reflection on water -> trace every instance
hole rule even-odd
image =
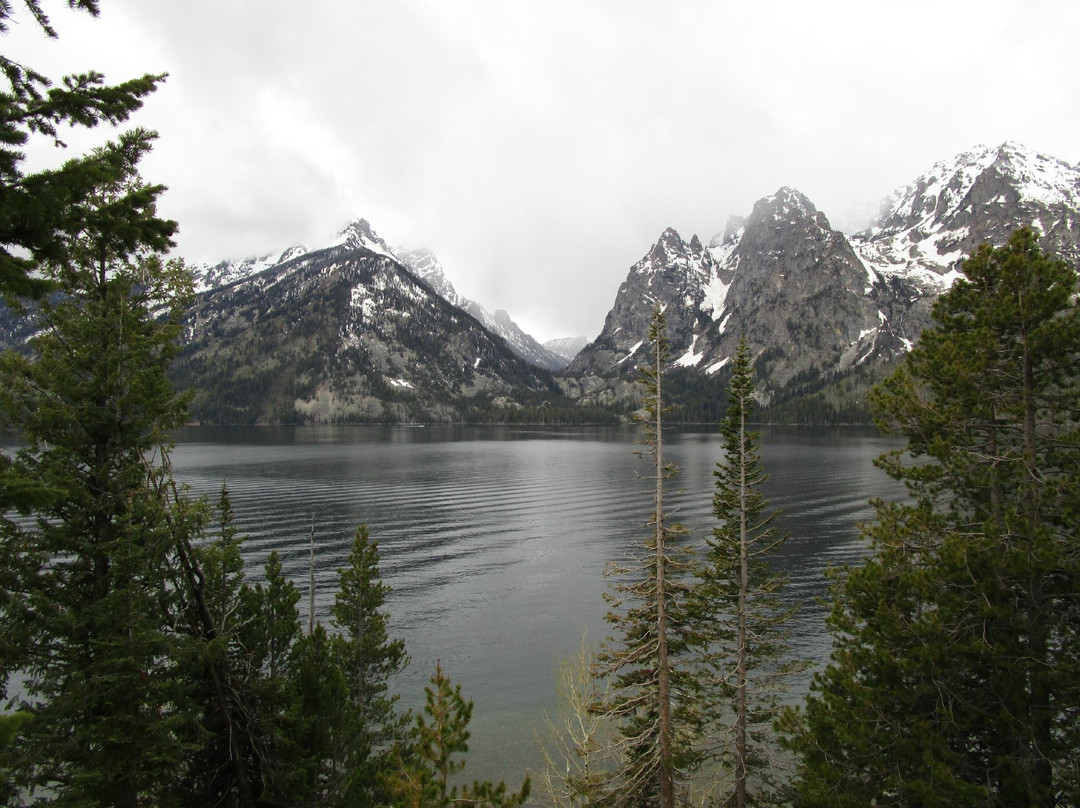
[[[299,428],[193,428],[181,431],[173,458],[177,476],[197,493],[215,496],[224,481],[231,493],[250,574],[257,574],[273,548],[307,601],[308,537],[315,517],[316,615],[325,620],[356,526],[366,523],[380,548],[382,577],[394,589],[388,603],[394,636],[404,637],[413,664],[395,681],[405,704],[418,705],[436,659],[476,704],[468,776],[519,778],[524,767],[537,761],[533,731],[541,728],[543,711],[555,708],[554,672],[559,660],[574,653],[584,629],[594,641],[605,636],[602,572],[607,563],[642,542],[650,505],[647,461],[633,457],[638,430],[631,428],[525,429],[499,428],[307,427]],[[897,444],[871,430],[763,428],[763,464],[772,477],[764,490],[772,507],[782,509],[779,527],[792,535],[778,560],[792,575],[787,595],[803,603],[796,628],[797,652],[822,660],[829,650],[823,627],[826,568],[858,559],[862,551],[856,524],[870,516],[869,498],[900,493],[894,483],[871,465],[874,457]],[[681,467],[670,502],[698,542],[711,527],[712,473],[723,443],[716,432],[670,432],[666,455]]]

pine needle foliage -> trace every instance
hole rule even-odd
[[[773,525],[778,512],[769,510],[761,489],[768,478],[761,466],[758,434],[748,430],[754,409],[752,367],[745,339],[740,339],[728,391],[728,409],[719,429],[724,438],[724,459],[716,465],[713,513],[717,523],[706,543],[704,563],[691,600],[700,623],[703,668],[709,673],[701,707],[707,718],[708,753],[731,775],[719,778],[723,785],[718,804],[738,806],[773,804],[779,769],[779,745],[772,727],[781,712],[783,692],[791,674],[805,666],[790,656],[788,624],[796,609],[779,597],[788,576],[775,570],[771,558],[786,538]]]
[[[25,155],[21,150],[34,137],[52,141],[59,149],[65,146],[60,137],[64,127],[92,128],[101,123],[116,125],[126,121],[166,77],[150,74],[115,85],[106,85],[103,75],[95,71],[64,77],[58,85],[39,72],[0,54],[0,201],[0,294],[17,306],[17,298],[39,298],[58,287],[54,279],[40,274],[42,267],[71,264],[83,233],[106,220],[126,227],[112,227],[114,253],[129,253],[152,242],[147,238],[154,229],[155,249],[166,247],[177,225],[151,215],[162,186],[129,186],[123,194],[113,196],[106,210],[99,205],[102,194],[120,185],[152,143],[153,133],[136,128],[90,154],[67,159],[60,167],[29,173],[23,170]],[[57,33],[38,0],[0,3],[0,35],[6,34],[21,8],[46,37],[57,38]],[[68,7],[97,16],[99,9],[97,0],[69,0]]]
[[[934,304],[935,327],[925,332],[903,366],[874,393],[882,425],[907,437],[907,448],[882,456],[879,465],[909,488],[909,501],[876,503],[877,519],[867,530],[875,552],[863,567],[849,570],[836,584],[831,626],[836,638],[831,664],[815,679],[797,749],[804,757],[797,791],[802,805],[1074,805],[1080,797],[1080,602],[1080,555],[1076,552],[1080,479],[1080,310],[1075,269],[1039,250],[1035,233],[1024,227],[998,249],[983,244],[962,266],[964,276]]]
[[[163,263],[155,254],[161,229],[151,207],[141,219],[117,223],[107,212],[140,185],[132,167],[95,199],[95,215],[66,252],[70,261],[42,267],[42,278],[65,292],[37,308],[41,329],[25,355],[9,352],[0,357],[0,426],[21,435],[24,444],[16,453],[0,457],[0,495],[5,516],[0,526],[0,563],[5,568],[2,600],[4,631],[0,668],[5,678],[18,671],[24,682],[13,708],[29,718],[21,723],[8,777],[26,792],[54,793],[57,805],[89,799],[124,805],[152,800],[168,806],[184,752],[184,728],[191,719],[177,662],[185,656],[186,639],[172,629],[181,593],[168,583],[180,577],[174,550],[180,535],[199,528],[199,519],[189,524],[161,491],[169,478],[167,431],[182,424],[186,405],[166,374],[175,351],[180,311],[191,295],[191,281],[180,262]]]
[[[607,753],[612,772],[604,802],[615,806],[675,805],[677,789],[686,786],[700,759],[695,747],[701,723],[696,701],[700,682],[689,661],[697,638],[687,608],[692,561],[685,546],[676,541],[686,533],[685,528],[670,519],[665,500],[668,479],[678,470],[664,459],[663,417],[666,410],[663,397],[663,372],[669,357],[664,312],[656,308],[649,328],[650,363],[641,369],[646,392],[641,420],[644,435],[641,455],[650,459],[653,506],[643,551],[610,566],[606,573],[613,581],[604,596],[610,608],[605,618],[615,633],[602,646],[596,658],[596,674],[606,683],[605,696],[594,709],[617,726],[617,737]]]
[[[338,573],[338,589],[331,611],[333,628],[339,633],[339,660],[346,690],[346,700],[350,709],[342,767],[347,774],[342,785],[342,802],[352,806],[377,805],[382,796],[379,792],[379,773],[385,771],[392,746],[405,738],[409,717],[396,711],[397,696],[389,692],[389,680],[409,663],[403,640],[389,638],[389,616],[383,607],[390,588],[380,579],[378,544],[370,539],[367,526],[361,526],[356,532],[347,563]]]
[[[443,671],[441,662],[437,662],[429,686],[425,687],[426,703],[422,714],[416,716],[414,736],[395,750],[391,768],[386,773],[385,786],[393,805],[405,808],[514,808],[525,803],[531,791],[530,779],[526,777],[519,791],[508,793],[504,782],[475,781],[470,785],[460,785],[456,776],[466,767],[473,703],[463,697],[460,684],[455,684]]]

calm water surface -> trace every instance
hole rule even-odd
[[[391,587],[392,635],[404,638],[413,663],[394,683],[405,705],[422,705],[424,688],[437,660],[475,703],[467,777],[504,777],[516,784],[527,766],[538,764],[535,732],[542,732],[544,711],[556,710],[555,674],[559,661],[576,651],[584,630],[594,642],[606,636],[603,569],[643,542],[651,503],[646,460],[634,457],[639,430],[628,428],[301,427],[297,428],[191,428],[179,432],[173,458],[177,479],[214,498],[224,481],[231,492],[249,575],[259,575],[270,550],[278,550],[286,574],[300,587],[302,616],[307,616],[310,529],[315,521],[316,615],[324,621],[357,525],[366,524],[380,548],[382,577]],[[828,638],[823,629],[826,568],[857,560],[864,551],[856,525],[871,516],[870,497],[900,495],[899,487],[871,465],[874,457],[898,444],[872,430],[776,428],[762,429],[763,464],[771,476],[764,493],[782,513],[780,527],[791,534],[778,562],[791,572],[787,595],[802,603],[796,628],[796,652],[819,661],[828,654]],[[689,541],[700,542],[711,528],[712,471],[721,456],[722,439],[712,430],[667,433],[666,456],[681,467],[670,500],[677,518],[693,530]]]

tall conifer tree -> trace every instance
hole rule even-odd
[[[1077,505],[1080,493],[1080,315],[1076,270],[1040,251],[1033,231],[1021,228],[1003,248],[980,247],[962,266],[964,276],[934,304],[935,327],[926,331],[901,368],[873,396],[883,425],[907,436],[907,448],[883,456],[878,464],[909,487],[910,501],[877,503],[877,520],[869,529],[875,552],[863,567],[850,570],[837,586],[831,624],[836,636],[831,665],[815,680],[797,748],[804,754],[799,799],[807,805],[1076,805],[1080,764],[1080,556],[1077,552]]]
[[[395,711],[397,696],[389,693],[388,680],[408,664],[403,640],[389,637],[388,617],[383,607],[390,588],[380,579],[378,545],[371,540],[366,525],[357,529],[347,565],[338,572],[338,591],[331,609],[332,624],[340,633],[339,657],[347,691],[347,702],[351,710],[344,763],[347,774],[343,787],[346,803],[357,806],[374,805],[380,800],[378,772],[385,769],[387,757],[393,744],[404,737],[408,719]]]
[[[597,656],[597,673],[611,683],[605,701],[596,708],[618,725],[620,737],[611,752],[617,769],[610,783],[610,802],[620,806],[656,805],[673,808],[677,791],[699,762],[694,746],[701,719],[694,705],[698,682],[687,661],[695,640],[687,605],[689,565],[685,550],[674,542],[686,529],[669,520],[665,498],[668,478],[677,470],[664,459],[663,416],[665,412],[662,379],[669,356],[664,313],[658,306],[649,328],[650,363],[641,369],[645,385],[643,454],[651,458],[653,509],[644,553],[629,564],[613,564],[607,573],[619,577],[605,597],[612,609],[605,618],[621,635],[607,640]]]
[[[140,187],[133,163],[115,184],[99,191],[92,214],[61,262],[42,267],[43,278],[64,292],[37,310],[43,330],[31,343],[32,355],[9,353],[0,358],[0,425],[21,435],[26,445],[0,463],[3,509],[24,515],[0,524],[0,561],[7,570],[2,610],[7,635],[0,664],[5,675],[17,669],[26,677],[18,709],[32,718],[22,723],[17,746],[23,753],[11,777],[28,789],[43,788],[60,800],[94,799],[125,806],[150,801],[168,805],[182,751],[180,725],[188,721],[175,667],[181,640],[170,628],[179,592],[165,583],[177,578],[174,552],[178,533],[198,527],[183,524],[161,492],[167,475],[167,431],[182,423],[186,405],[166,375],[177,344],[179,314],[191,294],[191,280],[181,264],[165,264],[153,253],[167,246],[172,224],[156,219],[152,205],[134,220],[117,219],[113,205]]]
[[[702,700],[702,710],[708,717],[708,735],[715,748],[711,750],[733,775],[731,793],[723,795],[721,803],[743,808],[747,805],[770,804],[776,773],[778,746],[771,727],[780,712],[780,696],[787,676],[800,665],[789,657],[786,623],[793,612],[777,596],[787,578],[773,569],[769,557],[785,539],[773,527],[776,512],[769,512],[760,487],[768,480],[761,466],[757,434],[748,429],[754,408],[752,370],[745,337],[739,342],[728,392],[728,408],[720,429],[724,439],[724,460],[716,465],[713,513],[718,522],[706,544],[706,558],[691,599],[701,624],[703,662],[711,677]]]

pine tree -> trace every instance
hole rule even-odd
[[[774,571],[769,558],[785,539],[772,526],[777,512],[766,512],[767,504],[760,489],[768,477],[761,468],[758,435],[747,428],[754,409],[752,369],[744,337],[739,343],[729,387],[727,412],[720,428],[724,438],[724,461],[717,464],[713,512],[718,522],[706,544],[706,558],[692,598],[701,627],[704,666],[712,678],[701,703],[711,729],[707,733],[719,747],[715,753],[733,774],[732,793],[720,802],[741,807],[756,804],[771,804],[777,763],[774,750],[779,749],[771,727],[781,711],[780,700],[785,679],[801,664],[789,658],[787,623],[793,612],[777,597],[787,577]]]
[[[340,658],[341,646],[320,622],[316,624],[312,632],[298,639],[291,653],[289,679],[289,705],[284,717],[287,748],[282,764],[283,774],[289,783],[288,787],[276,795],[281,803],[298,806],[350,805],[343,797],[344,785],[349,774],[346,765],[351,726],[351,707],[347,684]]]
[[[191,549],[191,565],[197,584],[184,580],[186,629],[197,642],[187,673],[192,682],[192,698],[198,706],[198,738],[190,758],[182,786],[185,806],[254,805],[265,794],[277,796],[288,791],[295,774],[287,765],[293,742],[286,712],[290,705],[290,660],[300,634],[296,587],[285,579],[276,551],[271,553],[265,566],[265,582],[249,583],[245,578],[227,490],[223,490],[219,502],[220,535]]]
[[[869,529],[875,555],[837,583],[831,626],[836,636],[832,663],[815,681],[796,748],[804,754],[798,793],[803,804],[822,805],[1055,805],[1076,804],[1080,766],[1080,603],[1080,558],[1076,552],[1080,477],[1080,315],[1076,270],[1040,251],[1033,231],[1021,228],[1002,249],[984,245],[962,265],[964,277],[934,305],[935,327],[926,331],[902,368],[877,390],[873,400],[885,426],[902,431],[908,447],[881,457],[880,466],[908,486],[910,501],[877,503],[877,520]]]
[[[27,174],[22,169],[24,154],[20,151],[33,136],[44,137],[62,148],[60,133],[65,126],[92,127],[100,123],[124,123],[164,79],[164,75],[148,75],[113,86],[106,85],[102,74],[92,71],[64,78],[60,86],[33,69],[0,54],[0,70],[8,86],[0,94],[0,293],[12,301],[18,297],[39,297],[55,286],[56,278],[36,274],[41,267],[71,264],[85,228],[98,228],[106,218],[112,226],[112,250],[118,254],[130,254],[143,246],[163,249],[177,226],[152,214],[161,186],[128,186],[122,194],[114,193],[150,146],[154,135],[139,129],[120,135],[117,140],[88,155],[67,160],[61,167]],[[22,0],[24,8],[46,37],[58,36],[38,0]],[[0,3],[0,34],[6,34],[16,15],[15,3]],[[97,16],[98,0],[68,0],[69,7]],[[111,195],[107,209],[100,206],[103,193]]]
[[[132,221],[118,221],[115,214],[139,183],[131,166],[117,183],[98,191],[78,239],[69,243],[64,262],[42,267],[42,278],[64,292],[38,309],[42,331],[31,343],[32,355],[5,354],[0,360],[0,427],[20,433],[25,446],[0,461],[0,485],[5,513],[18,512],[23,518],[0,523],[0,562],[4,566],[2,671],[5,677],[17,669],[26,677],[16,709],[31,717],[20,724],[11,779],[23,788],[44,788],[59,802],[91,799],[119,805],[170,804],[184,747],[180,739],[190,718],[175,669],[184,640],[171,629],[179,591],[164,584],[177,578],[174,550],[179,534],[194,529],[160,492],[167,475],[167,430],[182,424],[186,402],[173,389],[166,372],[176,351],[179,314],[191,294],[191,279],[180,263],[164,264],[152,251],[162,244],[152,206]]]
[[[371,541],[366,525],[357,530],[347,565],[338,572],[338,590],[331,610],[333,627],[340,633],[340,662],[347,690],[346,702],[351,711],[343,765],[347,775],[343,788],[343,798],[347,804],[356,806],[375,805],[379,800],[378,772],[384,769],[390,748],[403,737],[409,718],[395,713],[396,696],[388,693],[388,680],[408,664],[403,640],[388,637],[388,616],[383,609],[390,588],[380,579],[378,545]]]
[[[669,358],[664,313],[657,307],[649,329],[650,365],[641,368],[646,389],[643,416],[645,455],[652,457],[653,508],[645,553],[630,564],[613,564],[606,574],[619,577],[605,597],[611,608],[606,618],[622,637],[607,640],[597,657],[597,674],[611,683],[607,699],[595,708],[619,726],[620,738],[611,751],[616,768],[610,784],[610,801],[616,805],[658,805],[673,808],[676,789],[699,762],[694,746],[701,719],[694,707],[698,680],[686,661],[696,641],[687,607],[689,563],[684,550],[673,542],[686,531],[681,525],[669,521],[665,503],[666,483],[676,469],[664,460],[663,416],[665,412],[662,384],[664,368]]]
[[[408,808],[449,808],[453,806],[475,806],[491,808],[511,808],[524,804],[530,793],[530,780],[526,777],[519,791],[508,794],[504,783],[495,784],[489,781],[473,782],[471,786],[460,786],[454,783],[455,776],[465,768],[470,734],[468,727],[473,711],[473,702],[463,699],[460,684],[453,684],[438,662],[429,686],[425,687],[426,701],[423,714],[416,716],[415,736],[411,743],[400,745],[394,755],[392,768],[386,776],[386,786],[394,804]]]

